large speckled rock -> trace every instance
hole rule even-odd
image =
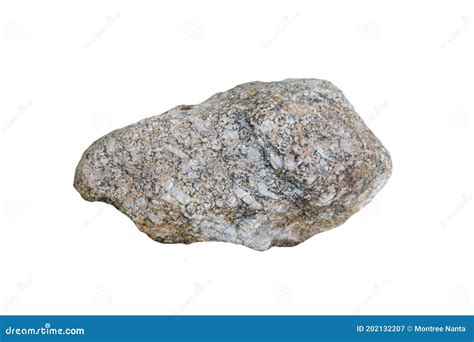
[[[202,241],[222,241],[245,245],[256,250],[265,250],[273,246],[294,246],[316,234],[340,225],[371,200],[387,181],[391,173],[391,159],[388,152],[361,119],[339,89],[327,81],[314,79],[289,79],[279,82],[251,82],[217,94],[199,105],[183,105],[110,133],[93,143],[84,153],[76,171],[74,185],[85,200],[110,203],[133,220],[139,229],[154,240],[165,243],[190,243]]]

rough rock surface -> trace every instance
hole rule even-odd
[[[201,104],[178,106],[161,115],[154,116],[110,133],[93,143],[84,153],[76,171],[74,185],[85,200],[92,201],[103,201],[113,205],[133,220],[140,230],[156,241],[167,243],[191,243],[201,241],[222,241],[245,245],[256,250],[265,250],[273,246],[294,246],[316,234],[340,225],[372,199],[387,181],[391,173],[391,159],[388,152],[361,119],[339,89],[327,81],[314,79],[289,79],[279,82],[250,82],[213,96]]]

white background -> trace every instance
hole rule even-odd
[[[0,314],[474,314],[473,152],[474,6],[472,1],[419,2],[343,1],[168,1],[1,1],[0,11]],[[360,114],[391,153],[394,166],[392,178],[375,200],[341,227],[316,236],[296,247],[257,252],[238,245],[219,243],[200,243],[187,246],[159,244],[140,233],[131,221],[108,204],[84,202],[72,186],[75,167],[85,149],[96,139],[112,130],[165,111],[177,105],[198,103],[215,93],[245,82],[279,80],[289,78],[326,78],[341,88]]]

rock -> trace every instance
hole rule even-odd
[[[165,243],[190,243],[202,241],[222,241],[240,244],[262,251],[274,246],[294,246],[319,233],[340,225],[372,199],[390,177],[392,165],[389,153],[357,114],[342,92],[328,81],[313,79],[289,79],[279,82],[251,82],[217,94],[199,105],[183,105],[110,133],[93,143],[84,153],[76,169],[74,185],[85,200],[108,202],[132,219],[139,229],[154,240]]]

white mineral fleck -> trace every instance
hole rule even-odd
[[[258,185],[258,190],[261,195],[264,196],[274,199],[278,199],[279,197],[278,195],[268,190],[268,189],[265,183],[263,182],[259,182]]]
[[[272,167],[276,169],[278,169],[282,168],[283,164],[283,162],[281,156],[272,152],[270,154],[270,162]]]
[[[187,205],[191,200],[190,196],[189,196],[178,188],[179,187],[173,187],[170,192],[170,195],[174,197],[178,202],[182,204]]]
[[[260,127],[260,131],[264,134],[266,134],[270,132],[275,128],[275,124],[271,121],[267,120],[265,120],[261,123]]]
[[[165,148],[170,152],[182,159],[186,159],[187,157],[187,155],[178,148],[178,147],[170,145],[166,145]]]

